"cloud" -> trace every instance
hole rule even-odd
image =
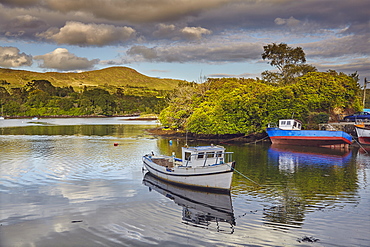
[[[303,1],[289,0],[209,0],[205,1],[191,0],[65,0],[0,0],[0,41],[11,43],[11,47],[17,42],[60,44],[86,47],[123,46],[120,50],[130,48],[124,56],[115,60],[107,58],[106,63],[111,64],[127,62],[184,62],[223,63],[248,60],[257,63],[260,59],[262,44],[283,42],[290,45],[303,47],[309,64],[311,59],[325,59],[341,57],[342,61],[369,55],[369,17],[370,1],[358,0],[345,1],[331,0],[307,0]]]
[[[200,40],[202,37],[202,35],[208,35],[212,33],[213,32],[209,30],[204,28],[198,27],[186,27],[181,30],[182,35],[187,39],[192,40]]]
[[[153,36],[159,38],[166,38],[173,37],[175,29],[176,29],[175,25],[171,24],[167,24],[159,23],[161,24],[157,24],[157,29],[153,32]]]
[[[347,55],[357,56],[369,56],[370,54],[369,43],[370,39],[368,35],[351,35],[349,36],[328,38],[325,40],[303,44],[302,45],[307,55],[307,56],[324,58],[327,57],[339,57]]]
[[[154,1],[150,0],[128,0],[124,1],[116,0],[81,0],[77,1],[73,0],[44,0],[43,6],[52,10],[65,13],[76,12],[89,12],[95,17],[101,19],[127,21],[131,23],[165,22],[181,19],[185,15],[195,15],[205,9],[214,8],[220,6],[230,1],[226,0],[210,0],[204,1],[190,0],[186,1],[182,0],[158,0]],[[38,2],[42,4],[41,0]]]
[[[43,61],[39,67],[45,68],[49,68],[58,70],[63,71],[82,70],[93,69],[95,65],[99,62],[99,59],[88,60],[87,58],[79,57],[71,53],[65,48],[58,48],[51,52],[44,55],[35,56],[34,59]]]
[[[171,46],[155,47],[151,48],[144,46],[132,46],[126,53],[127,56],[122,58],[122,63],[143,62],[169,62],[171,63],[178,62],[182,63],[191,62],[220,63],[229,62],[241,62],[260,58],[262,51],[263,53],[262,45],[257,43],[241,43],[231,45],[233,46],[216,44],[204,44],[194,45],[194,44]]]
[[[27,55],[24,53],[20,53],[19,49],[15,47],[1,47],[0,45],[0,66],[5,67],[14,67],[27,66],[31,66],[33,62],[32,61],[32,57],[31,55]]]
[[[143,46],[133,46],[127,51],[127,55],[131,56],[134,60],[150,61],[154,61],[158,59],[159,58],[157,52],[155,48],[150,48]]]
[[[276,18],[274,22],[278,25],[279,25],[296,26],[297,25],[301,22],[300,21],[291,16],[290,18],[286,19],[280,18]]]
[[[45,32],[38,34],[38,37],[44,38],[48,40],[52,40],[60,44],[64,44],[84,46],[90,45],[95,46],[101,46],[115,44],[120,43],[126,41],[135,36],[135,30],[129,27],[117,27],[113,25],[101,24],[86,24],[79,22],[72,21],[68,21],[65,26],[59,29],[55,28],[51,28]]]

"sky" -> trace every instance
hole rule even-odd
[[[358,73],[362,84],[365,77],[370,81],[370,0],[180,0],[0,0],[0,67],[41,72],[77,72],[93,70],[116,66],[130,67],[145,75],[153,77],[179,79],[188,81],[201,82],[210,77],[236,77],[253,78],[260,77],[263,71],[276,69],[262,59],[263,45],[284,43],[291,47],[302,47],[306,55],[307,64],[313,65],[320,71],[334,70],[347,74]]]

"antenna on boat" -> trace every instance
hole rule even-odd
[[[294,116],[295,112],[293,112],[292,115],[292,119],[294,119]]]
[[[186,130],[186,138],[185,147],[188,147],[188,130]]]

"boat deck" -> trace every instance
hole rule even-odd
[[[152,157],[151,160],[155,163],[161,166],[165,167],[172,168],[174,167],[176,163],[171,160],[173,159],[167,158],[161,158],[163,157],[158,158]]]

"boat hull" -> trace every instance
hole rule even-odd
[[[232,179],[234,162],[225,163],[213,166],[195,167],[174,167],[170,169],[159,165],[153,162],[148,156],[144,156],[143,161],[145,168],[153,175],[157,177],[166,181],[181,185],[202,188],[212,190],[216,190],[225,191],[230,190]]]
[[[356,131],[358,138],[359,143],[362,144],[370,145],[370,129],[360,127],[356,126]]]
[[[270,138],[270,139],[273,144],[286,145],[316,146],[336,146],[347,145],[352,143],[352,137],[348,134],[342,131],[336,131],[314,130],[282,130],[278,128],[267,128],[266,132]]]

